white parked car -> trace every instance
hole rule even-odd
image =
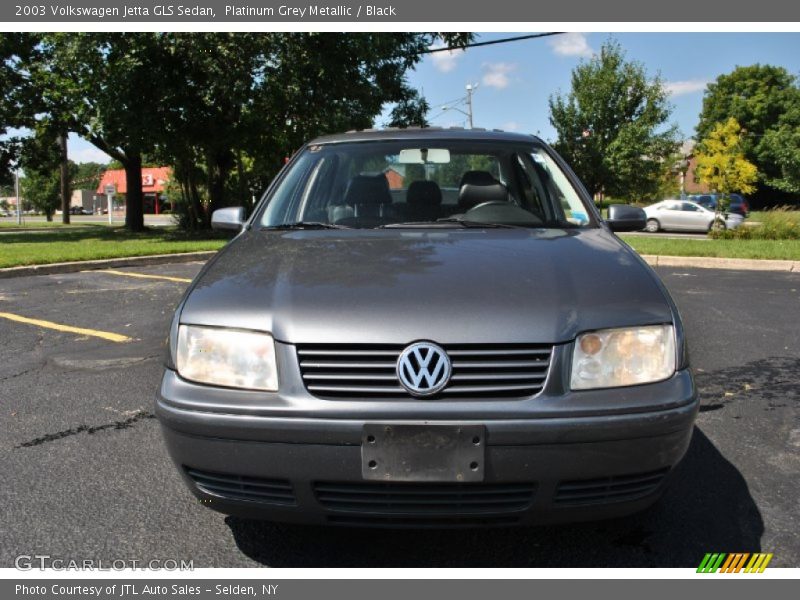
[[[734,229],[740,225],[744,220],[742,216],[734,213],[730,213],[719,216],[713,211],[708,209],[693,201],[668,199],[649,206],[644,209],[647,217],[646,230],[652,233],[662,230],[677,231],[688,231],[705,232],[711,230],[715,224],[720,228]]]

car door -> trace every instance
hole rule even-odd
[[[663,229],[680,229],[680,203],[676,201],[665,201],[659,208],[657,218],[660,224]]]
[[[682,230],[693,231],[706,231],[713,219],[713,214],[697,205],[689,202],[681,202],[681,212]]]

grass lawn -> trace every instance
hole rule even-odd
[[[748,219],[751,222],[761,222],[766,215],[770,215],[779,214],[788,220],[791,220],[800,223],[800,210],[785,211],[750,211]]]
[[[753,240],[731,239],[661,239],[653,237],[627,236],[622,233],[621,237],[640,254],[646,254],[666,256],[685,256],[762,259],[800,260],[800,240]]]
[[[61,222],[60,217],[50,222],[42,220],[36,220],[24,219],[21,226],[17,224],[16,219],[6,219],[0,220],[0,230],[5,229],[22,229],[27,230],[31,229],[54,228],[70,228],[83,227],[108,226],[107,222],[90,221],[74,221],[70,224],[66,225]]]
[[[40,233],[14,233],[0,234],[0,268],[17,266],[132,256],[140,256],[210,250],[217,250],[223,246],[229,237],[206,232],[199,234],[190,234],[170,228],[159,228],[136,234],[127,232],[121,227],[99,226],[91,229],[71,230],[66,228]]]

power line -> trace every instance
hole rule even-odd
[[[462,45],[458,45],[435,48],[430,48],[419,52],[419,54],[430,54],[440,52],[456,50],[464,50],[468,48],[480,47],[511,42],[540,38],[561,35],[567,32],[545,32],[545,33],[522,35],[481,42],[475,42]]]

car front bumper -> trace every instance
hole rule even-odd
[[[246,404],[247,395],[232,391],[237,408],[219,401],[222,391],[186,382],[173,371],[166,370],[156,408],[168,450],[190,490],[203,505],[227,514],[301,523],[391,527],[517,525],[617,517],[644,509],[659,498],[673,470],[688,449],[698,408],[695,386],[687,368],[666,381],[618,390],[561,393],[562,407],[582,408],[593,397],[604,410],[531,411],[528,417],[521,408],[503,415],[510,403],[503,402],[493,412],[444,410],[434,401],[426,402],[430,409],[421,413],[415,403],[391,412],[353,411],[341,415],[313,407],[273,410],[256,403]],[[482,425],[485,429],[484,477],[481,483],[372,482],[363,480],[361,446],[364,425],[371,424]],[[614,399],[622,396],[629,410],[614,408]]]

